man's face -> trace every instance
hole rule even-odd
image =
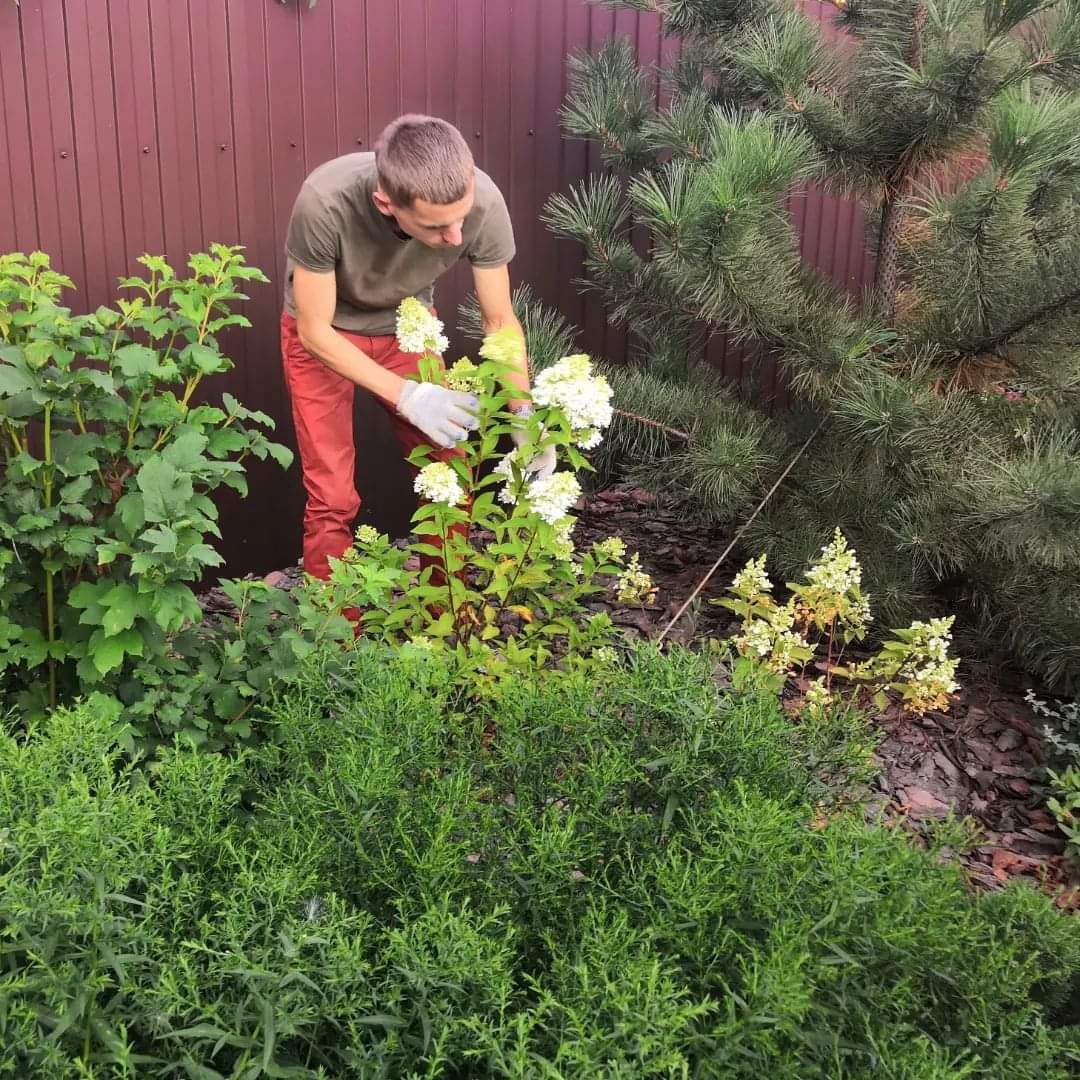
[[[395,205],[379,188],[373,194],[373,199],[380,212],[395,219],[400,230],[431,248],[456,247],[463,245],[463,224],[474,204],[474,184],[460,201],[451,204],[439,205],[418,198],[410,208]]]

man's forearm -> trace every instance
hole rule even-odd
[[[297,329],[300,340],[305,349],[336,373],[367,390],[396,407],[404,379],[385,369],[328,324],[307,324],[300,320]]]

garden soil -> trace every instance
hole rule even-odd
[[[1024,699],[1024,687],[1017,681],[993,681],[985,670],[961,668],[961,687],[947,711],[933,711],[918,720],[903,714],[895,702],[871,719],[881,736],[877,751],[881,769],[866,810],[889,826],[908,830],[920,840],[951,812],[975,824],[974,846],[953,855],[961,860],[974,887],[996,889],[1018,876],[1054,894],[1059,907],[1080,909],[1080,879],[1064,860],[1065,840],[1047,809],[1039,722]],[[583,499],[574,538],[579,549],[615,533],[623,538],[630,552],[637,551],[658,589],[654,604],[622,607],[609,594],[589,606],[606,613],[631,638],[658,637],[731,539],[730,531],[686,519],[677,512],[659,506],[651,494],[634,488],[613,488]],[[721,596],[741,565],[735,556],[720,568],[667,638],[686,645],[731,634],[734,625],[732,613],[707,601]],[[201,597],[207,614],[228,615],[231,605],[219,588]],[[267,574],[267,582],[289,589],[302,579],[301,567],[295,566]],[[785,692],[785,707],[794,714],[801,698],[799,681],[793,679]]]

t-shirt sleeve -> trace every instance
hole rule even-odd
[[[287,231],[286,250],[295,262],[315,272],[326,272],[334,270],[338,261],[340,233],[333,207],[306,183],[301,189],[294,206]]]
[[[467,258],[473,266],[483,269],[503,267],[511,262],[516,250],[512,224],[504,198],[498,188],[491,184],[491,199],[475,239],[467,252]]]

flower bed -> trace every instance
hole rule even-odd
[[[973,897],[959,872],[839,807],[849,782],[865,774],[868,748],[858,719],[794,726],[770,697],[717,690],[706,657],[641,649],[602,673],[506,680],[482,703],[464,698],[448,655],[363,650],[317,654],[273,709],[273,741],[234,757],[169,750],[149,776],[124,762],[111,717],[88,706],[56,714],[24,740],[0,739],[0,812],[5,842],[0,885],[5,964],[0,986],[0,1071],[18,1077],[449,1077],[840,1076],[1063,1078],[1074,1074],[1080,1039],[1068,1010],[1080,973],[1080,926],[1027,887]]]

